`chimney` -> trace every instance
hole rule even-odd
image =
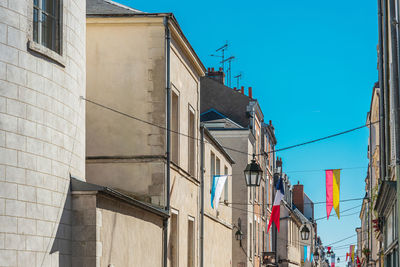
[[[237,91],[237,88],[235,87],[232,89],[235,91]]]
[[[300,211],[300,212],[304,214],[304,185],[303,185],[298,182],[297,184],[293,186],[293,187],[292,195],[293,203]]]
[[[278,157],[277,156],[276,165],[278,167],[282,167],[282,159]]]
[[[207,72],[206,76],[222,84],[224,84],[225,80],[225,75],[222,68],[218,68],[220,69],[216,71],[214,68],[208,68],[208,72]]]
[[[252,99],[253,99],[252,96],[252,87],[248,87],[248,96]]]
[[[240,93],[243,94],[244,94],[244,86],[242,86],[240,90]]]

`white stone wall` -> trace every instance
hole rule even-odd
[[[64,0],[63,19],[64,23],[63,34],[63,54],[59,63],[29,49],[28,42],[32,28],[32,0],[0,0],[0,266],[71,266],[70,238],[71,239],[69,188],[69,173],[79,178],[84,178],[85,138],[85,102],[78,97],[85,94],[85,14],[86,4],[84,0]]]

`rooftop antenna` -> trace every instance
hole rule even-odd
[[[233,59],[236,59],[234,58],[236,57],[232,56],[228,58],[223,60],[223,61],[220,62],[223,64],[225,64],[225,62],[228,62],[227,77],[228,86],[231,87],[231,63]]]
[[[237,88],[239,88],[240,80],[241,78],[242,80],[243,75],[241,71],[238,75],[234,76],[234,77],[237,81]]]
[[[225,44],[216,50],[215,51],[215,52],[219,52],[222,54],[220,55],[211,54],[210,56],[219,57],[221,58],[221,66],[223,70],[224,73],[225,71],[225,52],[228,48],[228,41],[226,41]]]

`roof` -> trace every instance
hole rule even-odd
[[[100,192],[114,197],[120,200],[137,207],[148,211],[154,214],[164,218],[168,218],[169,214],[165,211],[161,209],[155,207],[149,204],[142,202],[111,188],[90,183],[85,182],[77,179],[71,176],[71,191]]]
[[[251,102],[256,102],[256,101],[245,95],[228,87],[221,83],[211,78],[207,77],[202,77],[200,85],[201,85],[201,102],[201,113],[204,114],[208,111],[212,109],[228,117],[233,121],[237,123],[241,126],[246,128],[250,126],[250,115],[247,108]],[[202,120],[204,121],[206,117],[202,116]]]
[[[87,0],[86,3],[86,14],[89,15],[104,15],[108,14],[109,15],[113,14],[114,15],[139,14],[146,13],[118,3],[110,0]]]
[[[206,135],[207,135],[214,144],[227,159],[231,164],[233,164],[235,163],[231,156],[229,155],[223,147],[212,135],[209,130],[205,127],[204,126],[204,131]]]

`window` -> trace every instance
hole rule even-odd
[[[172,92],[171,99],[171,159],[175,164],[179,164],[179,135],[177,134],[179,131],[179,96],[174,92]]]
[[[265,216],[265,193],[264,186],[262,186],[261,192],[262,196],[261,197],[262,201],[261,204],[262,216]]]
[[[210,192],[211,194],[213,183],[213,178],[215,174],[215,154],[211,152],[210,161]]]
[[[265,232],[263,228],[262,233],[262,250],[263,252],[267,251],[265,245],[266,241],[265,243]]]
[[[227,203],[229,199],[228,200],[229,194],[229,187],[228,183],[229,181],[228,177],[230,176],[228,176],[225,182],[224,189],[224,199]],[[224,175],[228,175],[228,168],[226,165],[224,168]]]
[[[188,222],[188,244],[187,249],[188,247],[188,252],[187,259],[188,257],[188,262],[187,266],[189,267],[193,267],[194,265],[194,250],[195,252],[194,245],[194,218],[189,217]]]
[[[221,163],[219,158],[217,156],[216,159],[216,167],[215,167],[216,169],[215,173],[216,175],[220,175],[220,171]]]
[[[178,265],[178,218],[178,214],[173,212],[171,214],[171,220],[170,239],[170,244],[169,242],[170,248],[169,247],[170,256],[170,266],[173,267],[177,267]]]
[[[62,7],[61,0],[33,0],[33,40],[47,48],[51,49],[61,55],[61,30],[62,32],[61,17]]]
[[[252,258],[252,254],[253,238],[252,223],[250,223],[249,226],[250,233],[249,236],[249,253],[250,259]]]
[[[194,176],[195,168],[195,117],[193,112],[189,109],[188,128],[188,148],[189,146],[188,153],[188,172],[193,176]]]

